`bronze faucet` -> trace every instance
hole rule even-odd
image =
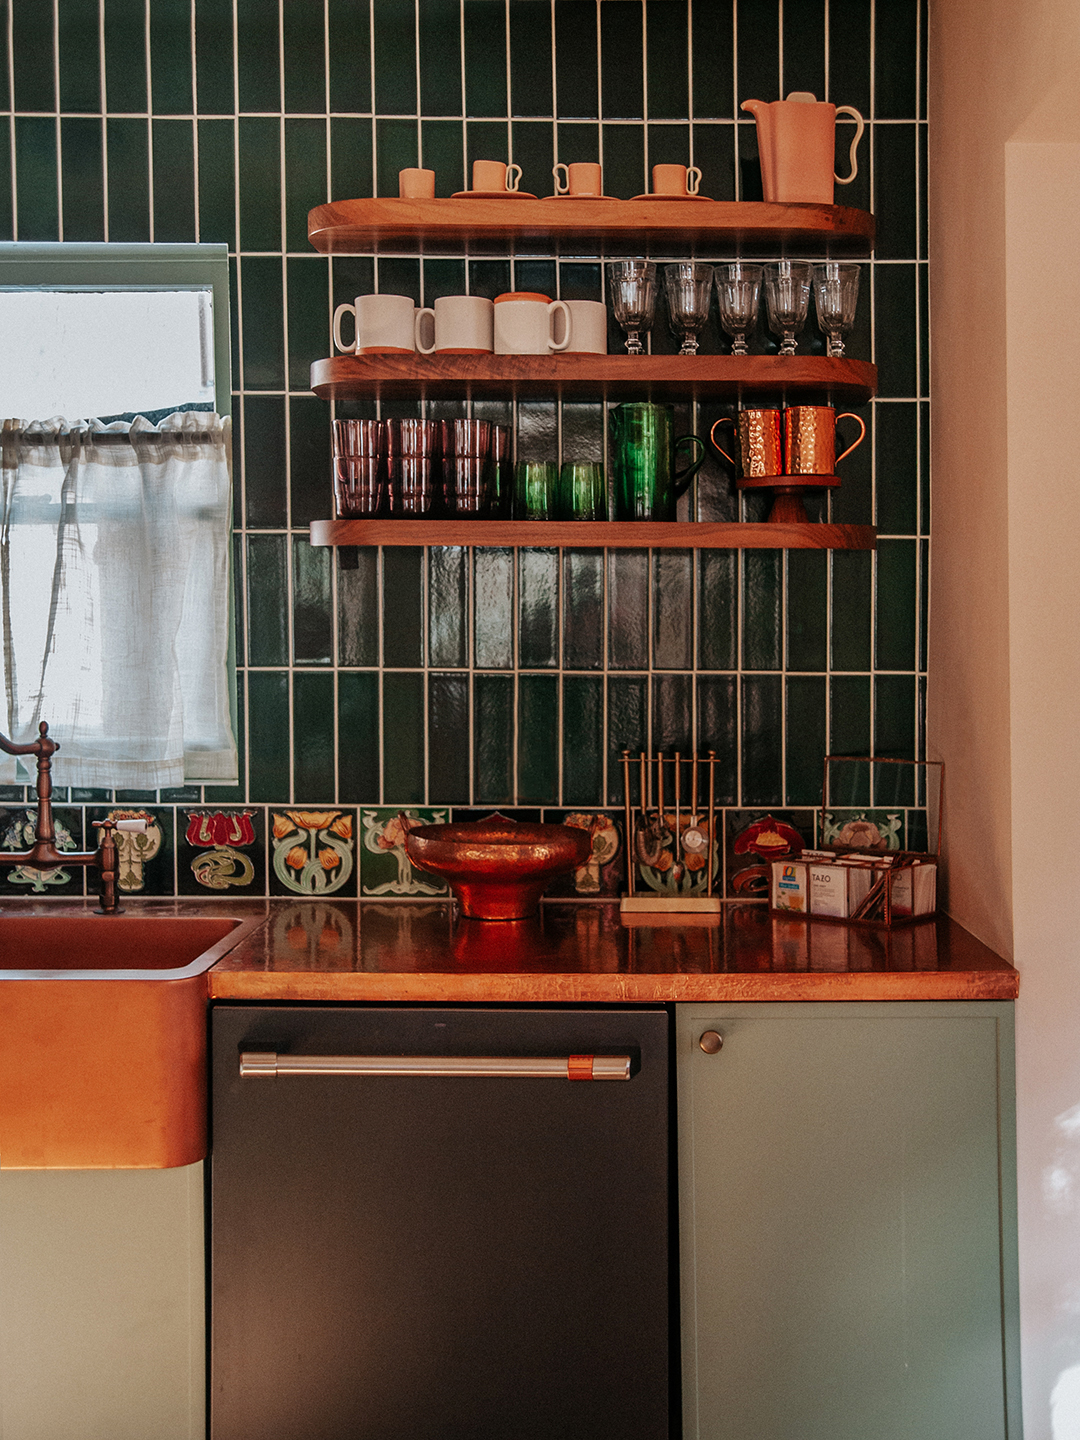
[[[118,902],[117,884],[118,856],[115,835],[118,823],[110,819],[92,822],[99,833],[99,848],[94,852],[57,851],[52,809],[51,757],[60,748],[58,743],[49,737],[47,722],[39,724],[39,738],[31,744],[17,745],[0,733],[0,749],[10,755],[35,755],[37,769],[36,788],[38,801],[34,845],[26,852],[0,852],[0,867],[26,867],[41,870],[70,866],[97,867],[101,878],[100,905],[95,914],[123,914]]]

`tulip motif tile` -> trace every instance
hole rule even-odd
[[[405,850],[405,837],[408,830],[427,824],[447,823],[451,817],[448,809],[406,808],[361,809],[361,896],[428,897],[446,895],[447,887],[441,880],[414,867]]]
[[[197,809],[182,811],[181,823],[186,826],[181,844],[178,871],[178,890],[184,894],[229,893],[240,891],[262,895],[265,887],[265,849],[262,839],[262,813],[251,808],[240,810]]]
[[[316,810],[292,809],[271,811],[272,859],[270,890],[272,894],[319,896],[331,894],[356,895],[354,835],[355,811],[334,808]]]

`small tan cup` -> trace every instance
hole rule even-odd
[[[701,171],[696,167],[688,167],[676,164],[659,164],[652,167],[653,191],[655,195],[678,196],[697,195],[701,180]]]
[[[406,199],[427,199],[434,198],[435,186],[435,174],[433,170],[418,168],[406,168],[399,171],[399,197]]]
[[[552,173],[556,183],[556,194],[590,198],[603,196],[601,164],[593,162],[577,162],[568,165],[560,162],[554,166]],[[560,172],[565,174],[564,181]]]
[[[520,166],[513,164],[508,166],[502,162],[486,160],[475,160],[472,167],[472,190],[479,192],[514,192],[518,189],[522,173]]]
[[[861,417],[849,411],[838,415],[832,406],[791,406],[784,411],[784,433],[785,473],[791,475],[833,476],[840,460],[852,452],[865,439],[866,427]],[[861,429],[856,440],[838,455],[834,452],[836,428],[840,421],[851,418]]]
[[[741,463],[742,476],[748,479],[783,475],[781,431],[781,411],[777,409],[744,409],[735,417],[723,417],[714,423],[709,437],[718,453],[733,466]],[[727,423],[735,427],[740,447],[740,463],[726,452],[716,439],[716,431]]]

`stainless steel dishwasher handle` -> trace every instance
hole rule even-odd
[[[630,1055],[568,1055],[548,1057],[364,1056],[278,1054],[274,1052],[240,1052],[239,1075],[244,1078],[308,1075],[378,1076],[383,1075],[435,1077],[534,1078],[559,1078],[573,1080],[630,1080]]]

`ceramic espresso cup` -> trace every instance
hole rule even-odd
[[[399,198],[424,199],[434,197],[435,174],[433,170],[418,168],[406,168],[399,171]]]
[[[657,195],[678,196],[697,195],[702,173],[697,167],[688,167],[676,164],[659,164],[652,167],[653,193]]]
[[[556,183],[556,194],[586,197],[598,197],[603,195],[601,164],[593,162],[576,162],[568,165],[561,162],[554,166],[552,173]]]
[[[607,354],[607,328],[608,318],[606,306],[599,302],[583,300],[565,301],[571,317],[571,342],[565,353],[590,353]]]
[[[486,160],[475,160],[472,167],[472,190],[485,192],[506,191],[513,192],[518,189],[522,172],[520,166],[515,164],[507,165],[502,162]]]
[[[476,354],[491,353],[494,343],[494,305],[489,298],[477,296],[456,295],[440,297],[434,302],[434,307],[420,310],[417,316],[417,350],[422,354]]]
[[[334,312],[333,337],[337,350],[371,354],[390,353],[412,353],[416,347],[417,318],[416,307],[411,297],[385,294],[369,294],[356,297],[354,304],[340,304]],[[342,339],[341,322],[346,313],[353,314],[355,325],[355,339],[351,347]]]
[[[567,302],[556,300],[535,292],[508,292],[494,298],[494,353],[499,354],[547,354],[568,349],[572,339],[572,318]]]

